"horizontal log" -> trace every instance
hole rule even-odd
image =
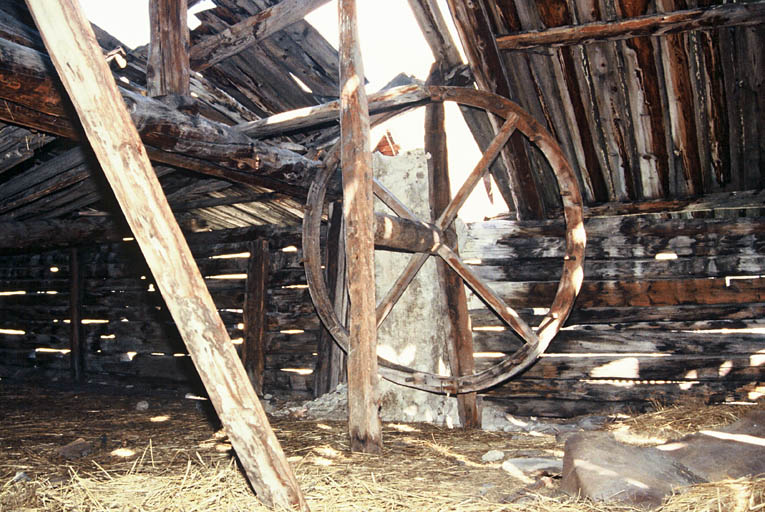
[[[756,277],[741,279],[728,279],[724,278],[636,281],[584,281],[574,309],[593,307],[652,307],[659,306],[737,304],[760,303],[765,302],[765,278]],[[527,283],[496,282],[487,284],[512,307],[549,307],[555,294],[558,282]]]
[[[679,355],[702,354],[728,354],[751,355],[765,349],[765,336],[760,332],[737,332],[734,328],[727,332],[701,332],[697,330],[678,332],[667,329],[639,329],[619,330],[611,328],[593,331],[580,328],[569,328],[559,332],[546,352],[548,355],[559,354],[597,354],[608,353],[644,355],[649,356],[675,354]],[[517,345],[517,337],[511,331],[497,332],[478,331],[473,333],[476,352],[511,352]],[[760,325],[761,330],[765,325]]]
[[[339,112],[340,104],[337,100],[323,104],[282,113],[266,118],[237,125],[235,128],[250,136],[257,138],[289,133],[316,127],[326,123],[339,122]],[[410,108],[422,104],[430,99],[430,93],[424,86],[416,85],[408,85],[384,90],[368,95],[369,109],[370,115],[394,109],[401,109]]]
[[[229,126],[186,114],[159,101],[121,88],[126,105],[143,141],[156,150],[150,156],[177,164],[180,160],[172,158],[174,154],[215,162],[239,171],[248,170],[264,176],[275,177],[307,188],[319,163],[305,158],[296,153],[252,139]],[[0,97],[27,111],[27,115],[20,111],[17,116],[10,108],[4,108],[0,115],[0,119],[16,124],[25,124],[34,129],[48,130],[55,134],[80,139],[77,119],[47,55],[0,38]],[[32,119],[36,114],[40,120]]]
[[[502,36],[497,38],[497,45],[500,50],[521,50],[542,47],[557,47],[617,40],[648,36],[659,36],[692,30],[713,29],[729,26],[747,26],[761,24],[765,19],[765,1],[740,4],[727,4],[705,8],[690,9],[666,13],[660,13],[622,20],[606,22],[594,22]]]

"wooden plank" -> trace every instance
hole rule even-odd
[[[377,331],[375,309],[373,220],[374,222],[372,160],[369,146],[369,112],[366,94],[363,87],[364,75],[360,49],[355,0],[339,0],[340,49],[340,83],[341,163],[343,178],[343,213],[346,229],[346,250],[347,272],[350,277],[348,285],[350,304],[350,344],[348,356],[348,407],[351,450],[379,454],[382,449],[382,437],[377,386]]]
[[[503,61],[500,57],[495,40],[481,1],[463,2],[447,0],[477,84],[480,89],[507,97],[512,97]],[[514,205],[518,220],[545,218],[545,207],[533,176],[521,133],[515,133],[510,140],[510,146],[512,150],[512,158],[507,151],[503,154],[508,170],[507,175],[500,173],[493,174],[508,206]]]
[[[668,34],[659,41],[661,60],[669,109],[670,131],[673,145],[672,152],[680,157],[674,159],[677,172],[685,178],[679,183],[685,188],[675,191],[673,195],[702,195],[704,191],[696,123],[694,115],[694,95],[692,90],[690,60],[694,58],[690,53],[686,34]],[[676,0],[658,0],[656,9],[670,13],[676,5]]]
[[[187,0],[149,0],[150,39],[146,72],[147,93],[151,97],[163,96],[171,94],[188,96],[190,92],[189,63],[189,34],[187,18],[188,14]]]
[[[330,205],[329,222],[329,227],[326,238],[327,242],[325,274],[329,296],[340,319],[346,319],[348,306],[347,293],[345,250],[345,238],[342,220],[342,205],[339,201]],[[314,373],[314,379],[313,396],[317,397],[334,390],[339,384],[347,379],[345,370],[346,364],[346,355],[332,337],[331,333],[322,324],[318,344],[316,363]]]
[[[728,26],[761,24],[765,19],[765,2],[756,1],[744,4],[725,4],[708,8],[690,9],[640,16],[622,20],[603,22],[592,22],[502,36],[497,37],[497,45],[500,50],[514,50],[575,45],[648,36],[657,36],[680,33],[685,31],[711,29]]]
[[[82,382],[84,378],[86,360],[85,355],[86,349],[82,334],[82,308],[83,282],[78,248],[72,248],[70,251],[69,266],[70,270],[70,291],[69,295],[70,307],[70,360],[72,377],[75,382]]]
[[[242,362],[249,378],[257,394],[263,396],[263,376],[267,341],[266,336],[266,307],[269,278],[269,242],[265,239],[259,239],[250,244],[250,255],[247,270],[247,280],[245,286],[245,292],[243,320],[244,324],[243,343],[241,349]]]
[[[330,0],[286,0],[247,18],[217,34],[204,38],[193,46],[190,53],[192,68],[196,71],[202,71],[216,64],[229,56],[234,55],[266,38],[291,24],[303,19],[306,15],[322,5],[326,4]]]
[[[95,38],[77,2],[63,1],[54,5],[42,0],[28,0],[28,5],[56,67],[78,113],[86,133],[160,288],[182,334],[205,386],[253,487],[262,501],[269,505],[308,509],[294,476],[263,411],[219,316],[152,169],[147,155],[110,72],[95,44]]]
[[[448,350],[452,375],[457,376],[469,375],[474,372],[473,343],[464,284],[457,274],[451,271],[443,260],[439,259],[437,263],[437,269],[441,287],[446,295],[446,303],[451,329]],[[424,148],[432,157],[428,160],[429,178],[429,200],[432,219],[438,219],[449,204],[452,197],[449,179],[447,144],[445,126],[445,113],[443,103],[433,103],[426,106],[425,121],[425,137]],[[462,427],[468,429],[481,428],[481,418],[478,411],[476,392],[457,395],[459,417]],[[444,232],[448,246],[453,247],[457,255],[457,236],[454,228],[450,227]],[[431,70],[431,78],[440,74],[435,64]]]

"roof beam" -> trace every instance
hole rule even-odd
[[[725,4],[713,7],[682,10],[666,13],[660,13],[610,22],[595,22],[558,27],[540,31],[531,31],[497,37],[497,45],[500,50],[521,50],[542,47],[557,47],[625,39],[644,36],[659,36],[693,30],[721,28],[727,26],[755,25],[765,23],[765,0],[751,3]]]
[[[144,143],[151,146],[149,152],[152,160],[221,177],[246,175],[247,183],[268,186],[263,180],[273,183],[280,179],[287,186],[299,186],[307,189],[320,163],[306,158],[296,153],[259,141],[255,141],[234,128],[177,110],[160,101],[123,89],[119,90]],[[0,99],[6,100],[0,111],[0,120],[75,139],[81,139],[79,123],[47,55],[0,38]]]
[[[283,0],[275,5],[237,23],[219,33],[205,38],[191,48],[190,55],[191,68],[197,71],[201,71],[214,65],[226,58],[236,54],[284,28],[304,18],[309,13],[330,0]]]

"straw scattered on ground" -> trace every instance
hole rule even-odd
[[[263,511],[241,473],[215,418],[195,402],[170,395],[131,396],[77,391],[59,392],[43,388],[11,386],[0,382],[0,511],[129,511]],[[559,492],[557,475],[538,475],[521,482],[500,469],[500,463],[484,463],[480,457],[489,450],[503,450],[507,457],[561,456],[563,447],[550,435],[451,430],[424,424],[384,424],[385,449],[381,457],[349,452],[345,423],[278,419],[272,423],[313,511],[446,511],[615,512],[639,510],[631,507],[594,503],[569,497]],[[692,405],[659,409],[655,412],[623,419],[608,427],[618,432],[628,432],[637,439],[675,438],[702,429],[731,423],[752,407]],[[765,476],[693,486],[679,491],[660,510],[664,512],[765,510]],[[93,443],[93,452],[79,459],[65,460],[58,456],[56,449],[80,437]],[[134,408],[139,400],[149,401],[149,410],[138,411]]]

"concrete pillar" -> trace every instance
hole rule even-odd
[[[434,258],[429,258],[387,318],[378,330],[378,354],[394,362],[428,372],[449,374],[447,342],[451,329],[447,314],[445,296],[440,284]],[[374,175],[422,220],[430,220],[428,196],[428,172],[426,154],[421,148],[390,157],[375,153],[373,157]],[[456,399],[396,385],[381,379],[379,388],[381,395],[381,417],[383,421],[424,421],[455,426],[459,424]],[[378,251],[375,255],[376,294],[378,299],[384,295],[398,277],[410,258],[409,254]],[[386,206],[376,199],[374,211],[393,214]]]

